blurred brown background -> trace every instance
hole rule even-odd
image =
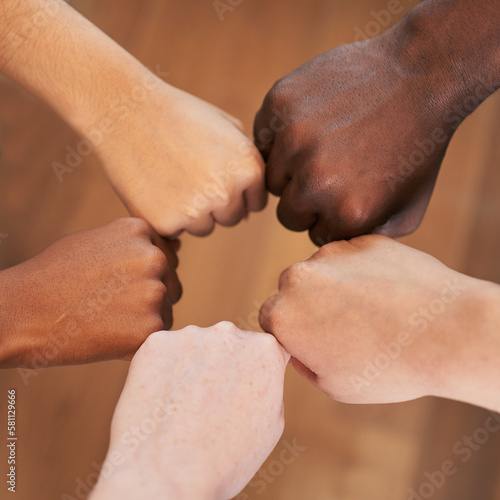
[[[348,406],[329,400],[290,370],[285,391],[287,424],[283,439],[263,468],[258,482],[252,483],[239,498],[266,500],[391,500],[409,498],[409,488],[422,489],[422,498],[454,500],[499,498],[500,433],[491,435],[465,464],[453,453],[453,445],[483,425],[488,412],[465,405],[429,398],[399,405],[375,406]],[[254,114],[274,81],[310,58],[337,45],[353,41],[361,31],[373,35],[382,28],[372,13],[387,8],[388,0],[244,0],[220,21],[211,0],[76,0],[70,3],[149,67],[169,72],[168,82],[204,98],[243,119],[250,132]],[[0,233],[9,234],[0,244],[0,268],[5,268],[32,257],[63,234],[100,225],[126,213],[100,171],[98,158],[90,157],[60,184],[51,169],[52,161],[64,161],[66,145],[75,146],[79,138],[47,107],[6,80],[0,80],[0,114],[3,151],[0,172]],[[80,481],[93,483],[95,467],[104,458],[111,415],[127,372],[127,363],[115,362],[90,366],[47,369],[30,378],[27,387],[16,370],[0,372],[0,442],[6,438],[6,390],[14,387],[18,392],[18,500],[84,498]],[[433,255],[455,269],[500,283],[500,195],[500,94],[486,102],[458,131],[448,154],[428,213],[419,231],[404,241]],[[280,272],[294,262],[308,257],[314,249],[306,234],[293,234],[280,226],[275,216],[276,199],[272,199],[266,211],[232,229],[220,229],[205,239],[183,236],[180,271],[185,293],[175,312],[177,329],[192,323],[204,326],[228,319],[245,328],[257,329],[257,313],[260,303],[275,289]],[[427,474],[439,469],[448,458],[458,464],[458,471],[441,486],[423,486]],[[278,461],[285,442],[294,444],[304,448],[288,466]],[[0,446],[0,471],[5,479],[7,450]],[[406,12],[418,2],[400,0]],[[6,486],[2,480],[0,498],[7,498]],[[401,17],[391,16],[391,25]]]

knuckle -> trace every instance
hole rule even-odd
[[[271,334],[263,334],[260,338],[260,342],[263,347],[267,353],[271,356],[275,356],[273,355],[279,354],[279,346],[278,342],[275,337]]]
[[[351,237],[361,234],[371,232],[374,226],[374,221],[373,209],[370,201],[366,201],[361,198],[350,198],[342,203],[339,209],[339,216],[344,227],[352,234]]]
[[[279,296],[267,301],[261,309],[259,317],[260,324],[265,328],[265,330],[273,334],[277,334],[281,331],[283,323],[283,308],[281,304]]]
[[[150,304],[154,312],[160,310],[167,296],[167,289],[165,285],[160,280],[150,281],[147,291],[145,294],[146,301]]]
[[[155,276],[159,276],[163,275],[166,270],[168,264],[168,260],[165,254],[157,247],[151,244],[144,264],[146,270],[148,274]]]
[[[221,321],[214,325],[216,329],[226,333],[232,333],[236,332],[237,328],[232,322],[228,321]]]
[[[268,93],[266,97],[267,104],[272,108],[276,107],[280,107],[288,102],[290,95],[290,90],[287,84],[285,79],[279,79],[273,86]]]
[[[159,328],[149,333],[146,333],[142,338],[142,342],[141,353],[147,356],[157,351],[159,347],[162,343],[164,337],[161,332],[162,328]]]
[[[233,117],[233,121],[236,127],[240,129],[240,130],[244,130],[245,127],[244,126],[243,122],[239,119],[235,117]]]
[[[152,315],[148,323],[147,328],[147,334],[149,337],[152,333],[159,332],[165,328],[164,320],[163,319],[160,314],[155,314],[157,315]]]
[[[143,219],[136,217],[129,217],[127,218],[118,219],[127,227],[131,233],[139,235],[150,232],[150,225]]]
[[[304,279],[304,275],[308,270],[309,266],[304,262],[300,262],[292,265],[287,269],[283,272],[280,278],[280,288],[287,287],[292,287],[301,283]]]

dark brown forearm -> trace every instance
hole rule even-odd
[[[456,128],[466,116],[476,109],[486,98],[500,88],[500,6],[497,0],[425,0],[414,9],[397,25],[383,36],[406,70],[413,72],[428,80],[426,100],[433,105],[438,105],[443,111],[444,120],[452,128]]]

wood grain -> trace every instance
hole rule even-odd
[[[72,4],[148,66],[168,73],[166,80],[239,116],[251,131],[253,116],[273,82],[311,57],[340,44],[348,42],[374,18],[372,12],[386,8],[386,0],[308,0],[245,0],[220,22],[210,0],[74,0]],[[285,393],[287,426],[282,440],[256,480],[249,485],[240,499],[333,500],[406,500],[409,488],[419,489],[427,473],[438,469],[444,460],[453,458],[453,444],[485,422],[485,411],[465,405],[429,398],[404,404],[381,406],[347,406],[332,401],[289,370]],[[0,110],[2,146],[0,169],[0,232],[10,235],[0,244],[0,267],[8,267],[31,257],[63,234],[97,226],[126,213],[102,174],[98,158],[90,157],[60,184],[54,175],[50,163],[64,159],[66,146],[74,146],[79,139],[50,109],[6,80],[0,80]],[[18,500],[55,500],[66,494],[81,499],[85,489],[77,481],[93,483],[95,468],[105,455],[110,419],[127,371],[126,362],[45,370],[28,379],[27,386],[16,369],[0,373],[0,416],[4,410],[7,388],[16,387],[19,397],[19,450]],[[500,281],[499,253],[500,187],[500,95],[490,99],[458,131],[447,156],[431,205],[421,228],[405,242],[438,257],[453,268],[487,279]],[[280,272],[290,264],[309,256],[314,249],[305,234],[294,234],[281,227],[275,218],[275,198],[264,212],[231,229],[218,229],[206,239],[183,237],[180,271],[186,294],[175,310],[177,329],[191,323],[206,326],[223,319],[233,321],[243,328],[257,329],[258,305],[275,289]],[[498,437],[494,435],[431,496],[437,500],[500,499]],[[295,443],[304,448],[290,465],[280,466],[279,456],[284,445]],[[6,471],[5,449],[0,452],[0,472]],[[406,11],[418,2],[403,1]]]

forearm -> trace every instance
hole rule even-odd
[[[157,464],[146,465],[142,464],[137,464],[132,470],[129,465],[126,469],[113,471],[109,477],[101,478],[95,489],[88,500],[108,500],[112,498],[119,498],[123,500],[137,500],[138,498],[184,500],[222,500],[214,494],[207,491],[199,482],[198,478],[191,478],[183,484],[178,484],[180,478],[168,478],[168,471],[158,469]]]
[[[427,95],[423,96],[430,107],[438,108],[442,113],[444,127],[457,128],[461,121],[490,95],[500,88],[500,13],[497,0],[425,0],[408,14],[401,22],[383,36],[401,63],[404,69],[417,77],[426,79]]]
[[[25,352],[29,349],[26,343],[26,337],[23,333],[25,330],[26,319],[23,312],[27,311],[29,307],[19,294],[19,283],[20,277],[15,267],[0,272],[0,368],[11,368],[17,366],[19,360]]]
[[[109,110],[118,108],[124,99],[149,71],[116,43],[62,0],[0,0],[1,9],[0,36],[0,71],[39,97],[51,106],[78,131],[82,133],[99,123],[102,119],[115,117],[109,115]]]
[[[499,412],[500,406],[500,286],[495,284],[470,278],[470,285],[464,294],[464,301],[461,305],[459,316],[454,319],[450,318],[449,325],[453,331],[447,332],[450,340],[446,343],[450,349],[447,358],[448,367],[445,376],[441,378],[442,385],[436,395],[462,401]]]

